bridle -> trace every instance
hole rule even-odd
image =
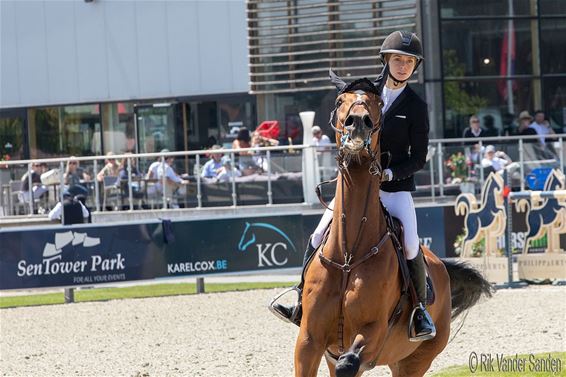
[[[347,173],[348,167],[350,161],[345,152],[345,143],[350,137],[349,131],[347,132],[344,124],[342,124],[342,129],[336,127],[336,123],[338,120],[336,114],[340,106],[337,104],[330,114],[329,126],[337,132],[340,136],[340,147],[336,158],[339,168],[342,173]],[[372,138],[375,133],[380,133],[382,126],[382,117],[380,116],[377,124],[372,123],[372,128],[364,141],[364,148],[369,155],[370,161],[369,173],[372,175],[381,177],[382,171],[383,171],[380,160],[381,156],[371,148],[371,142]],[[358,105],[362,106],[371,114],[369,105],[367,101],[362,99],[360,95],[358,95],[358,99],[349,106],[345,119],[349,117],[351,111],[354,106]]]

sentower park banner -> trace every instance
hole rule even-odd
[[[290,215],[191,221],[157,221],[134,224],[88,224],[73,226],[50,226],[21,229],[0,229],[0,289],[22,289],[42,287],[75,286],[177,276],[189,276],[244,272],[254,272],[301,267],[306,241],[319,221],[320,215],[298,215]],[[428,246],[440,257],[454,257],[454,241],[462,233],[463,219],[455,215],[452,206],[437,207],[417,208],[419,234],[422,243]],[[514,247],[519,247],[525,222],[519,218],[514,223],[518,228],[512,241]]]

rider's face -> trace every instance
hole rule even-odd
[[[402,81],[406,80],[410,77],[413,72],[416,65],[416,58],[412,56],[397,54],[391,54],[388,61],[389,65],[389,70],[394,76],[397,80]]]

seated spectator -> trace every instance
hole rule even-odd
[[[322,133],[322,129],[318,126],[316,125],[312,127],[312,136],[313,134],[312,142],[314,146],[320,147],[325,146],[331,144],[330,138],[326,135]]]
[[[517,135],[524,136],[533,136],[538,134],[535,129],[530,127],[532,122],[533,118],[526,109],[519,114],[519,123],[517,131]],[[538,141],[534,139],[525,139],[524,142],[527,143],[537,143]]]
[[[46,169],[46,163],[32,163],[31,167],[31,171],[25,173],[21,178],[21,184],[22,197],[23,201],[29,201],[30,197],[29,182],[29,176],[31,175],[32,188],[33,194],[33,199],[37,199],[44,198],[48,192],[48,188],[42,184],[41,179],[41,175]]]
[[[488,145],[485,149],[484,157],[482,160],[481,164],[483,168],[492,168],[494,172],[501,173],[506,170],[511,174],[515,173],[519,168],[519,164],[512,162],[511,158],[506,154],[502,151],[496,151],[494,145]]]
[[[146,179],[157,179],[157,170],[161,164],[165,156],[159,156],[149,167],[146,175]],[[159,152],[162,153],[169,153],[169,149],[163,149]]]
[[[541,110],[536,110],[534,117],[534,121],[531,123],[530,128],[534,129],[540,138],[540,142],[543,146],[546,145],[546,136],[551,134],[555,134],[554,130],[550,127],[550,123],[545,118],[545,113]]]
[[[158,190],[162,192],[162,180],[165,179],[165,194],[168,199],[171,200],[174,194],[177,193],[183,196],[186,192],[185,185],[189,184],[189,181],[181,178],[178,174],[176,174],[172,166],[174,162],[174,156],[167,156],[162,164],[160,164],[157,170],[157,180],[156,185]],[[179,207],[176,203],[172,204],[173,209]]]
[[[264,147],[275,146],[279,145],[279,141],[275,139],[269,138],[263,136],[258,132],[254,132],[252,135],[251,143],[252,147]]]
[[[219,172],[222,167],[222,163],[221,161],[223,157],[223,153],[210,153],[210,160],[206,162],[203,166],[201,174],[201,178],[217,178]],[[216,145],[211,148],[211,151],[216,151],[221,150],[221,146]]]
[[[472,115],[469,120],[469,127],[466,128],[463,133],[463,138],[474,138],[483,137],[487,136],[485,130],[480,126],[480,122],[478,117],[476,115]],[[468,142],[464,144],[467,145],[471,145],[476,143],[474,142]]]
[[[81,195],[88,196],[88,191],[84,183],[90,181],[90,176],[85,172],[80,167],[79,161],[72,155],[67,163],[66,170],[64,176],[64,182],[71,196]]]
[[[241,172],[235,167],[232,166],[232,162],[230,158],[228,156],[224,156],[222,159],[222,166],[219,171],[217,177],[218,181],[223,182],[229,181],[234,177],[238,177],[242,176]]]
[[[134,197],[138,197],[141,193],[141,189],[139,179],[142,176],[137,166],[137,159],[132,157],[128,158],[124,158],[121,163],[119,173],[118,175],[123,191],[127,191],[128,174],[128,167],[130,170],[132,179],[138,179],[132,182],[132,189]],[[131,160],[131,167],[130,165]]]
[[[491,137],[495,137],[499,136],[499,131],[495,126],[495,120],[493,116],[491,115],[487,115],[483,117],[484,122],[484,126],[485,132],[482,136]]]
[[[239,130],[235,140],[233,141],[232,145],[232,149],[250,148],[251,146],[251,138],[249,130],[244,127]],[[240,155],[250,155],[253,153],[251,152],[240,152]]]
[[[118,177],[120,168],[120,163],[116,159],[112,157],[114,155],[113,152],[109,152],[106,154],[107,158],[105,161],[105,165],[98,173],[96,177],[97,181],[102,182],[104,181],[104,177]]]

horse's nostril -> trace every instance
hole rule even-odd
[[[367,115],[366,114],[363,118],[363,123],[364,121],[365,126],[371,129],[373,128],[373,124],[369,116]]]
[[[348,116],[344,124],[345,127],[349,127],[353,125],[354,121],[354,118],[352,116]]]

